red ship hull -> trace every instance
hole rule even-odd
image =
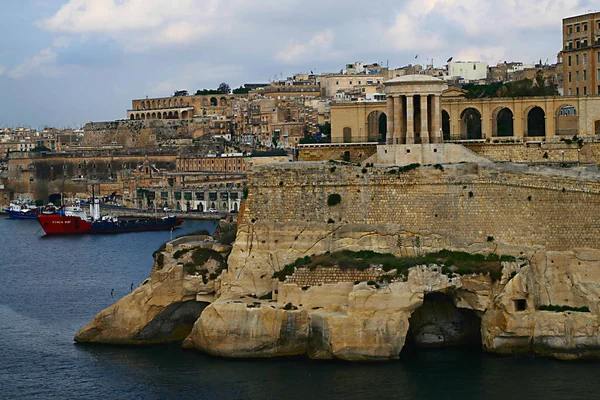
[[[92,226],[91,222],[85,221],[77,216],[68,216],[53,214],[46,215],[44,214],[39,214],[38,220],[44,231],[47,235],[68,234],[92,233]]]

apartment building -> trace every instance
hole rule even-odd
[[[600,94],[600,12],[596,12],[563,19],[563,47],[564,95],[585,95]]]

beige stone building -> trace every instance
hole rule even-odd
[[[563,51],[564,91],[564,95],[596,95],[600,94],[600,12],[596,12],[563,19]]]

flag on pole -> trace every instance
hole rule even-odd
[[[416,54],[415,59],[419,58],[418,57],[418,54]]]

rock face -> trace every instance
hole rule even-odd
[[[100,313],[77,333],[74,341],[119,344],[149,344],[181,341],[189,334],[193,325],[209,302],[205,301],[198,301],[198,294],[214,296],[219,284],[219,280],[208,280],[204,277],[187,271],[182,261],[189,261],[189,253],[179,258],[174,258],[178,249],[182,248],[183,244],[176,248],[171,248],[158,254],[150,277],[131,293]],[[229,248],[212,242],[203,242],[207,237],[193,237],[188,240],[198,239],[191,246],[205,248],[227,255]],[[208,259],[204,264],[196,267],[198,269],[205,269],[209,272],[217,270],[215,259]],[[206,300],[200,296],[200,300]]]

